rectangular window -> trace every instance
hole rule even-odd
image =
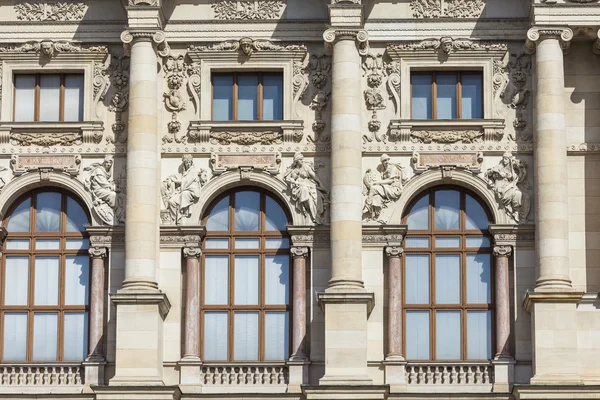
[[[60,122],[83,121],[84,74],[24,74],[14,76],[14,82],[15,89],[14,96],[14,110],[13,119],[17,122]]]
[[[412,72],[411,77],[411,99],[412,119],[430,120],[471,119],[483,119],[483,76],[481,72],[471,71],[466,72],[448,71],[434,71],[432,72]]]
[[[263,120],[283,120],[283,77],[281,73],[233,73],[217,73],[212,75],[213,100],[212,107],[212,120],[222,121],[238,120],[242,121]]]

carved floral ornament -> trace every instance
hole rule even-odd
[[[414,18],[441,18],[445,17],[454,18],[477,18],[481,16],[485,5],[484,0],[411,0],[410,5]]]
[[[217,0],[211,5],[216,19],[229,20],[260,20],[277,19],[281,17],[286,3],[282,0]]]
[[[189,51],[195,52],[193,51],[203,52],[212,51],[217,52],[230,51],[234,52],[238,51],[248,57],[250,57],[254,52],[273,51],[307,52],[307,49],[305,45],[295,44],[282,44],[264,40],[257,40],[247,37],[245,37],[238,40],[232,40],[206,45],[197,46],[193,45],[189,47]]]
[[[70,3],[68,2],[47,2],[43,3],[31,2],[23,2],[14,6],[14,9],[17,19],[23,21],[77,21],[82,20],[88,7],[85,3],[81,2]]]
[[[44,40],[42,41],[30,41],[20,45],[10,45],[0,47],[0,53],[33,53],[41,55],[48,58],[52,58],[61,53],[100,53],[107,54],[109,49],[105,46],[75,44],[67,41],[59,41],[55,42],[51,40]]]
[[[501,51],[505,52],[508,51],[507,43],[490,41],[476,41],[465,38],[459,38],[444,37],[440,38],[431,38],[416,42],[407,42],[389,45],[387,49],[390,54],[399,54],[408,51],[419,51],[428,50],[440,52],[447,54],[462,51],[483,51],[487,52]]]

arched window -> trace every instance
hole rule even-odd
[[[21,198],[7,215],[3,222],[8,232],[2,251],[0,310],[2,326],[0,330],[1,361],[79,361],[84,359],[88,352],[89,255],[87,251],[89,245],[84,225],[89,223],[89,218],[80,203],[68,194],[56,191],[36,191]]]
[[[403,220],[409,227],[405,239],[403,288],[404,338],[404,353],[408,360],[486,360],[492,358],[492,315],[493,311],[492,284],[492,249],[488,232],[489,214],[476,197],[467,190],[450,187],[442,187],[426,191],[414,200]]]
[[[289,357],[290,268],[289,239],[285,230],[289,219],[279,202],[264,191],[253,189],[241,189],[219,198],[209,209],[208,215],[204,219],[207,233],[203,246],[203,266],[201,296],[201,327],[202,359],[208,361],[282,361]]]

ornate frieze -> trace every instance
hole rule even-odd
[[[71,155],[39,154],[37,155],[12,155],[10,165],[15,176],[18,176],[28,172],[37,171],[44,172],[55,171],[59,171],[67,173],[71,175],[78,175],[80,171],[81,161],[81,155]]]
[[[128,89],[129,77],[129,67],[130,61],[129,56],[123,54],[118,56],[114,55],[111,56],[111,62],[108,68],[109,80],[112,87],[114,87],[115,91],[109,104],[108,110],[115,113],[115,121],[112,125],[113,136],[107,136],[106,140],[107,144],[126,143],[127,139],[125,132],[126,125],[122,114],[127,110],[128,106],[129,93]]]
[[[437,152],[417,153],[415,152],[411,160],[413,169],[415,173],[421,173],[430,169],[439,168],[442,172],[443,178],[452,178],[452,171],[456,168],[464,169],[478,174],[481,170],[481,165],[483,161],[483,157],[482,153],[470,152],[465,153],[445,152]]]
[[[279,144],[283,143],[282,139],[283,137],[282,132],[272,131],[215,131],[210,133],[210,143],[212,144],[231,145],[229,144],[249,145],[260,144],[264,145]]]
[[[190,51],[204,52],[205,51],[239,51],[246,56],[249,57],[255,52],[270,51],[283,51],[306,52],[307,50],[306,46],[299,44],[282,44],[273,42],[266,40],[255,40],[251,38],[245,37],[239,40],[231,40],[207,45],[197,46],[193,45],[189,47]]]
[[[251,170],[262,170],[276,176],[280,172],[281,154],[277,153],[231,153],[225,154],[211,153],[210,165],[214,175],[220,175],[227,171],[234,170],[239,170],[243,179],[247,179]]]
[[[84,2],[76,2],[72,3],[66,2],[22,2],[14,6],[14,9],[17,19],[23,21],[79,21],[83,18],[88,7]]]
[[[389,141],[408,142],[422,144],[454,144],[458,143],[467,144],[478,144],[493,141],[500,141],[504,135],[504,121],[499,119],[489,119],[491,120],[478,121],[458,120],[448,121],[441,124],[435,121],[415,120],[391,120],[388,129],[388,137]]]
[[[428,130],[414,130],[410,132],[411,141],[414,143],[455,143],[459,142],[466,143],[479,143],[483,142],[483,136],[484,134],[483,130],[452,130],[448,131]]]
[[[45,133],[34,133],[14,132],[10,134],[10,144],[17,146],[30,146],[32,145],[45,147],[54,146],[66,146],[81,145],[83,142],[83,134],[74,132],[66,133],[57,132]]]
[[[103,222],[108,225],[114,225],[125,222],[125,206],[123,196],[126,190],[124,177],[120,176],[116,181],[113,177],[113,170],[114,160],[112,155],[107,155],[102,163],[94,163],[90,166],[83,169],[89,173],[85,180],[85,188],[91,193],[94,204],[94,210]]]
[[[193,155],[187,154],[182,157],[182,162],[177,174],[170,175],[167,179],[163,180],[161,187],[161,196],[164,207],[160,212],[161,220],[163,224],[174,225],[193,225],[198,224],[199,219],[198,208],[198,202],[201,188],[208,180],[208,176],[206,170],[196,168],[194,164]]]
[[[410,4],[414,18],[439,18],[443,17],[458,18],[476,18],[480,17],[483,11],[485,4],[483,0],[411,0]]]
[[[507,51],[508,47],[506,43],[489,41],[478,41],[465,38],[457,38],[443,37],[439,39],[433,38],[415,42],[408,42],[390,45],[388,47],[388,51],[392,53],[396,53],[399,51],[420,51],[427,50],[438,51],[446,54],[450,54],[454,52],[465,51]]]
[[[387,154],[383,154],[380,158],[381,163],[375,170],[367,169],[363,178],[363,195],[365,198],[363,209],[363,220],[370,221],[375,221],[386,225],[390,220],[394,204],[400,197],[403,187],[407,180],[407,176],[404,168],[399,164],[390,162],[390,158]]]
[[[217,0],[211,5],[216,19],[229,20],[258,20],[279,19],[284,11],[285,4],[284,0]]]
[[[42,41],[30,41],[20,45],[10,45],[0,47],[0,53],[36,53],[48,58],[51,58],[61,53],[102,53],[107,54],[109,49],[105,46],[72,44],[71,42],[61,41],[44,40]]]

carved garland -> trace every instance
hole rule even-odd
[[[25,2],[14,6],[15,13],[18,20],[27,21],[79,21],[83,18],[87,9],[87,5],[81,2],[74,3],[60,2],[37,3]]]
[[[211,5],[216,19],[231,20],[258,20],[277,19],[281,17],[285,2],[281,0],[252,0],[248,1],[240,0],[218,0]]]
[[[327,108],[331,92],[331,88],[329,86],[331,74],[331,57],[325,54],[317,55],[313,54],[310,58],[308,66],[310,73],[310,82],[315,90],[309,108],[315,111],[315,119],[312,125],[314,135],[313,142],[328,142],[330,138],[330,134],[324,134],[326,123],[324,119],[323,111]]]

